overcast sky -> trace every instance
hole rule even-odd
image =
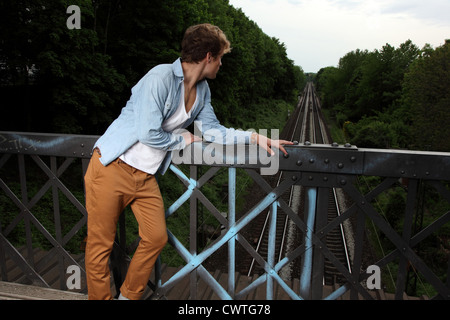
[[[301,66],[305,72],[317,72],[323,67],[338,65],[339,59],[349,52],[358,49],[371,51],[382,48],[387,42],[395,48],[409,39],[421,49],[427,42],[435,48],[443,44],[446,39],[450,39],[450,0],[301,0],[229,0],[230,4],[237,8],[241,8],[247,17],[257,23],[260,28],[269,36],[277,38],[286,45],[288,57],[293,60],[295,64]]]

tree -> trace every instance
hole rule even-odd
[[[112,67],[108,56],[97,51],[98,39],[95,32],[88,26],[92,24],[93,10],[91,1],[78,1],[81,11],[82,29],[68,29],[66,25],[67,15],[67,1],[59,0],[54,1],[34,0],[35,1],[1,2],[0,12],[6,13],[1,28],[1,40],[4,45],[0,58],[3,65],[3,73],[2,92],[9,104],[8,109],[10,113],[5,129],[18,130],[34,130],[67,133],[86,133],[103,124],[111,121],[113,115],[108,111],[124,84],[124,78]],[[21,121],[25,114],[27,121]],[[18,97],[20,102],[14,103]]]
[[[405,104],[410,107],[413,116],[412,127],[414,138],[415,147],[425,150],[450,151],[450,142],[448,138],[450,134],[450,42],[448,39],[443,46],[437,48],[433,51],[427,46],[423,52],[423,55],[414,62],[405,77],[405,83],[403,92]]]
[[[409,39],[397,48],[387,44],[382,49],[371,52],[358,50],[350,52],[340,59],[338,68],[331,67],[321,70],[317,76],[317,88],[321,95],[324,107],[331,109],[339,125],[347,124],[345,129],[351,142],[363,147],[389,147],[404,148],[409,146],[411,133],[409,127],[411,115],[402,100],[402,91],[404,76],[418,56],[420,51]]]
[[[40,131],[70,133],[101,134],[119,113],[129,97],[131,87],[156,64],[171,63],[180,56],[180,45],[184,32],[190,25],[207,22],[218,25],[227,35],[231,41],[233,49],[223,60],[224,65],[216,80],[209,82],[213,95],[213,105],[218,116],[225,125],[244,128],[247,121],[252,122],[260,113],[259,101],[282,99],[292,103],[300,90],[301,68],[295,68],[292,61],[287,58],[285,45],[267,35],[239,9],[233,7],[223,0],[81,0],[76,2],[81,10],[81,29],[70,29],[65,25],[69,15],[65,12],[70,3],[66,0],[36,0],[10,1],[0,0],[0,41],[3,45],[0,49],[0,94],[9,107],[1,119],[2,130]],[[266,104],[278,108],[279,103]]]

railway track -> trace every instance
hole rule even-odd
[[[295,141],[299,141],[305,144],[311,143],[326,144],[331,143],[321,114],[319,101],[315,93],[312,83],[308,83],[293,114],[287,123],[285,131],[280,138]],[[305,237],[285,213],[279,210],[277,215],[276,230],[275,264],[305,241]],[[350,261],[345,239],[344,228],[341,226],[327,233],[326,244],[329,250],[345,265],[350,269]],[[285,192],[281,197],[305,222],[305,199],[306,189],[300,186],[293,186],[290,190]],[[269,222],[270,210],[263,214],[264,219],[260,219],[254,226],[254,233],[258,240],[255,250],[263,257],[267,257],[268,251]],[[341,275],[331,262],[325,259],[324,270],[324,285],[331,285],[340,281]],[[284,268],[280,273],[283,278],[289,280],[301,277],[301,259],[297,259]],[[340,214],[338,196],[334,189],[330,189],[328,208],[328,222]],[[252,259],[248,269],[248,276],[264,272]],[[275,179],[271,179],[273,188],[283,181],[283,172],[279,172]]]

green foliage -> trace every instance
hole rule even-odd
[[[344,130],[348,141],[360,147],[387,148],[410,148],[428,150],[450,151],[450,143],[447,138],[450,133],[448,124],[450,120],[448,111],[450,104],[450,48],[449,42],[434,50],[428,44],[421,51],[409,40],[395,48],[388,44],[372,52],[358,50],[350,52],[340,59],[339,66],[323,68],[317,73],[316,86],[322,100],[324,108],[330,110],[329,114]]]
[[[355,124],[349,123],[345,126],[346,132],[348,136],[352,137],[352,143],[358,146],[362,146],[370,148],[389,148],[390,138],[392,134],[388,125],[380,121],[373,117],[369,117],[363,119]]]
[[[224,0],[175,0],[167,1],[145,0],[114,0],[76,1],[81,11],[81,29],[70,30],[66,27],[67,7],[72,4],[69,0],[0,1],[0,40],[2,44],[0,51],[0,91],[7,107],[1,121],[2,129],[14,131],[35,131],[92,134],[101,134],[119,113],[129,97],[131,87],[151,68],[160,63],[172,63],[179,55],[181,42],[185,29],[191,25],[206,22],[214,23],[223,29],[232,43],[233,51],[223,59],[223,66],[217,80],[210,82],[214,106],[219,119],[226,125],[244,128],[248,127],[247,119],[253,123],[261,111],[260,100],[273,99],[291,102],[303,88],[305,80],[303,70],[287,58],[285,45],[277,39],[269,37],[252,21]]]
[[[371,52],[358,50],[350,52],[340,59],[338,68],[330,67],[320,70],[317,76],[317,85],[322,97],[325,97],[324,107],[331,108],[339,106],[336,111],[344,113],[349,121],[357,121],[364,116],[372,116],[385,110],[401,97],[401,92],[403,77],[409,66],[419,54],[418,48],[409,40],[402,44],[397,49],[387,44],[382,49]]]
[[[7,20],[2,20],[0,38],[3,44],[0,59],[3,66],[2,82],[0,89],[6,101],[7,111],[10,115],[5,120],[5,130],[32,130],[39,131],[51,129],[52,132],[73,133],[89,132],[101,122],[111,121],[113,115],[110,110],[110,106],[124,87],[124,78],[110,64],[110,57],[96,50],[99,42],[96,32],[88,27],[95,16],[91,1],[78,1],[82,14],[82,28],[78,30],[69,30],[66,25],[68,1],[40,1],[1,2],[0,10]]]
[[[371,52],[357,50],[349,53],[341,59],[338,67],[329,67],[321,69],[316,77],[316,87],[319,92],[325,112],[328,116],[345,133],[345,140],[360,147],[379,148],[410,148],[424,150],[450,151],[449,132],[450,84],[450,41],[435,49],[427,45],[421,51],[409,41],[396,48],[387,44],[382,49]],[[415,249],[423,261],[444,281],[447,269],[450,227],[446,225],[424,240]],[[395,186],[374,198],[373,204],[383,217],[398,234],[403,234],[406,194],[402,187]],[[423,207],[414,207],[414,227],[411,231],[415,234],[441,217],[442,213],[449,210],[450,204],[432,188],[426,186],[419,191],[423,201]],[[384,233],[369,225],[368,235],[377,254],[381,257],[396,248]],[[418,274],[418,285],[407,294],[434,296],[435,292],[422,276]],[[361,177],[359,189],[364,195],[381,183],[381,177]],[[388,288],[395,291],[395,282],[391,281],[398,268],[397,262],[393,262],[388,265],[390,271],[383,279]]]
[[[426,150],[446,151],[450,151],[450,142],[448,138],[450,135],[450,112],[450,42],[448,39],[445,44],[435,50],[425,48],[423,55],[414,62],[409,71],[405,76],[404,95],[404,102],[410,107],[412,116],[412,134],[416,147]]]

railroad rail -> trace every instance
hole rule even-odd
[[[408,274],[412,271],[429,286],[427,297],[438,299],[450,299],[450,260],[446,259],[429,262],[423,252],[431,236],[446,253],[445,233],[450,221],[450,153],[398,150],[362,149],[355,146],[308,142],[286,147],[290,156],[285,157],[280,153],[270,158],[254,146],[236,147],[232,150],[222,146],[206,143],[194,143],[183,151],[183,155],[171,167],[171,171],[178,176],[184,188],[175,202],[167,204],[166,219],[177,219],[176,213],[183,204],[189,204],[190,234],[185,238],[168,230],[170,244],[185,262],[169,278],[162,272],[164,261],[159,261],[155,268],[155,275],[149,283],[150,298],[163,298],[180,285],[191,300],[203,297],[204,286],[208,287],[217,299],[244,299],[263,286],[266,300],[276,298],[281,289],[289,299],[336,299],[345,295],[352,299],[374,299],[373,288],[368,282],[375,274],[368,273],[368,266],[377,266],[383,274],[392,264],[397,264],[391,273],[395,284],[393,291],[396,299],[403,299],[406,290]],[[89,136],[12,132],[0,132],[0,197],[1,202],[0,239],[0,272],[2,281],[8,281],[9,264],[13,264],[23,272],[23,283],[47,287],[53,286],[43,275],[50,261],[58,266],[61,277],[56,287],[67,291],[67,265],[76,266],[85,277],[83,260],[74,257],[68,248],[70,243],[86,226],[86,212],[84,207],[82,177],[91,155],[92,147],[98,136]],[[263,194],[246,212],[236,216],[237,171],[244,173],[259,186]],[[347,223],[353,226],[354,238],[349,269],[327,241],[331,231]],[[198,247],[198,220],[197,205],[199,201],[224,228],[222,234],[204,247]],[[286,214],[300,236],[301,241],[282,253],[280,261],[276,252],[276,216]],[[202,188],[223,170],[228,173],[228,210],[225,216],[206,195]],[[252,241],[243,231],[260,217],[270,207],[268,252],[263,254],[256,252]],[[404,193],[404,208],[397,213],[401,226],[394,226],[377,206],[376,200],[395,188]],[[130,246],[122,225],[115,245],[112,263],[114,279],[118,283],[126,271]],[[412,228],[417,214],[416,200],[420,197],[425,198],[418,187],[424,183],[434,202],[438,200],[445,204],[427,214],[427,223],[417,230]],[[242,247],[263,271],[246,283],[237,282],[236,265],[242,257],[236,253],[237,246]],[[306,188],[307,201],[302,201],[312,215],[300,216],[281,196],[293,186]],[[301,261],[301,267],[310,251],[312,263],[308,280],[301,277],[291,285],[284,278],[283,271],[292,261]],[[227,259],[227,278],[218,280],[207,267],[207,260],[224,248]],[[328,203],[331,189],[346,194],[347,205],[336,217],[328,219]],[[375,234],[390,245],[367,262],[364,257],[366,237]],[[330,291],[324,289],[324,267],[326,259],[338,270],[341,278]],[[259,172],[272,166],[271,160],[284,177],[277,186],[271,186]],[[70,202],[78,216],[66,220],[60,210],[62,201]],[[45,240],[48,247],[44,256],[37,256],[34,240],[38,235]],[[359,177],[376,177],[376,183],[368,189],[361,189],[356,182]],[[208,168],[199,175],[197,169],[200,165]],[[314,229],[308,222],[308,218],[314,216]],[[15,243],[18,235],[25,240],[21,243]],[[43,211],[41,202],[50,203]],[[388,280],[382,278],[382,287]]]
[[[282,138],[307,144],[329,144],[331,139],[326,129],[321,113],[319,101],[315,93],[312,83],[308,83],[294,113],[287,129]],[[296,234],[298,230],[286,214],[277,214],[275,246],[277,263],[281,260],[304,240],[306,235]],[[326,242],[333,254],[346,266],[347,270],[352,270],[346,240],[344,227],[341,225],[328,233]],[[306,222],[306,213],[307,189],[294,185],[280,197]],[[261,256],[267,256],[269,248],[269,234],[268,230],[271,210],[269,209],[265,214],[265,220],[260,219],[261,225],[253,227],[258,230],[258,239],[256,250]],[[282,271],[284,279],[301,278],[303,269],[304,277],[310,278],[305,266],[305,261],[295,263],[291,262],[290,266]],[[324,284],[332,285],[343,276],[327,258],[324,264]],[[337,191],[333,188],[329,192],[329,197],[327,221],[330,222],[338,216],[340,211]],[[251,276],[254,272],[258,273],[263,271],[261,266],[256,265],[253,257],[247,275]],[[273,186],[279,186],[284,178],[284,172],[280,171]],[[311,228],[314,228],[314,217],[311,217]]]

